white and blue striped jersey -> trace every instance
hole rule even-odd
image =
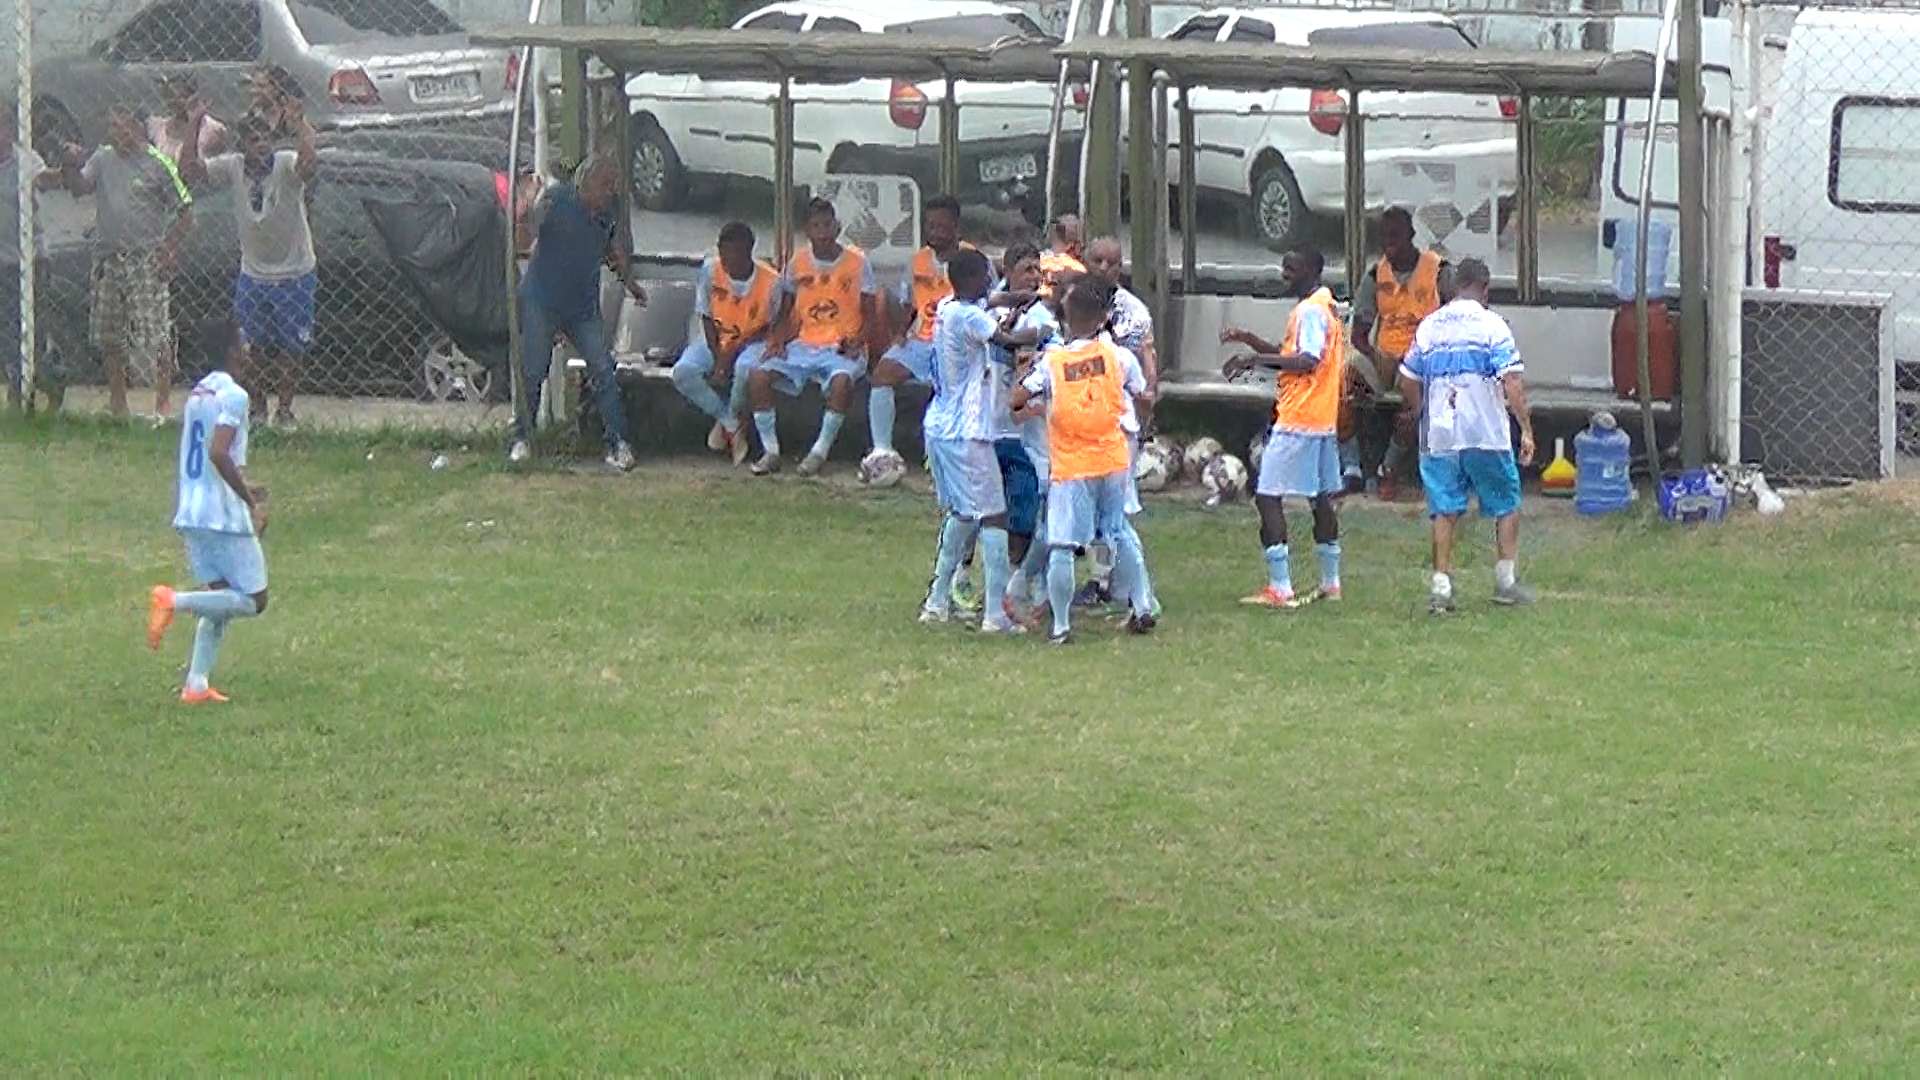
[[[1463,450],[1509,450],[1512,446],[1503,379],[1508,374],[1524,371],[1510,328],[1503,318],[1471,298],[1461,297],[1450,302],[1421,321],[1413,344],[1400,368],[1401,375],[1423,384],[1423,451],[1435,455],[1455,454]]]
[[[933,397],[922,420],[925,438],[995,440],[1007,411],[1002,380],[997,377],[992,339],[999,324],[980,302],[948,298],[937,309],[932,372]]]
[[[246,391],[226,372],[214,370],[192,388],[185,405],[178,461],[178,492],[174,528],[247,535],[254,532],[249,508],[207,459],[216,427],[235,428],[230,450],[234,464],[244,466],[247,454],[249,398]]]

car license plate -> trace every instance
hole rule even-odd
[[[411,79],[409,85],[413,101],[423,104],[473,100],[480,97],[480,78],[476,71],[417,76]]]
[[[983,158],[979,164],[979,173],[982,183],[998,183],[1035,177],[1038,173],[1038,163],[1034,154],[1022,154]]]

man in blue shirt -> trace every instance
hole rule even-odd
[[[615,245],[615,197],[620,175],[612,159],[597,156],[582,165],[574,182],[551,185],[533,211],[534,250],[518,294],[527,410],[516,418],[509,460],[522,463],[530,457],[529,437],[551,361],[556,334],[564,334],[583,355],[604,427],[608,465],[622,471],[633,468],[634,456],[626,435],[626,419],[600,306],[600,268],[604,264],[618,276],[637,303],[646,304],[646,292],[628,276],[628,256]]]

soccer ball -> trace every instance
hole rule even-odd
[[[1166,487],[1173,471],[1172,460],[1164,449],[1155,442],[1150,441],[1139,448],[1134,463],[1134,477],[1138,490],[1148,492],[1158,492]]]
[[[897,485],[905,477],[908,467],[904,459],[897,451],[878,449],[868,453],[862,460],[859,467],[859,476],[866,485],[877,488],[885,488]]]
[[[1177,480],[1184,464],[1183,448],[1169,436],[1162,434],[1150,439],[1148,445],[1159,447],[1168,465],[1168,482],[1171,483]]]
[[[1224,449],[1218,441],[1210,437],[1202,437],[1189,444],[1185,450],[1182,463],[1185,474],[1193,479],[1204,482],[1205,469],[1208,462],[1222,453]]]
[[[1247,467],[1236,457],[1229,454],[1219,454],[1208,462],[1202,475],[1202,482],[1208,493],[1207,506],[1216,506],[1223,502],[1237,501],[1245,491],[1248,477]]]

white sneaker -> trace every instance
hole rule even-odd
[[[953,613],[949,610],[923,606],[918,617],[919,623],[927,625],[942,625],[951,621]]]
[[[515,464],[526,463],[531,457],[531,448],[526,440],[514,440],[511,445],[508,456],[509,462]]]
[[[716,421],[710,430],[707,437],[707,446],[710,451],[717,452],[724,452],[728,449],[730,444],[726,430],[722,424]]]
[[[985,634],[1014,635],[1024,634],[1026,630],[1025,626],[1011,619],[1004,619],[998,620],[988,617],[983,619],[979,632]]]
[[[623,472],[630,471],[635,465],[635,457],[629,444],[623,441],[605,458],[606,464],[613,469]]]
[[[796,471],[799,475],[807,477],[817,475],[825,464],[826,455],[814,452],[810,452],[799,464]]]

